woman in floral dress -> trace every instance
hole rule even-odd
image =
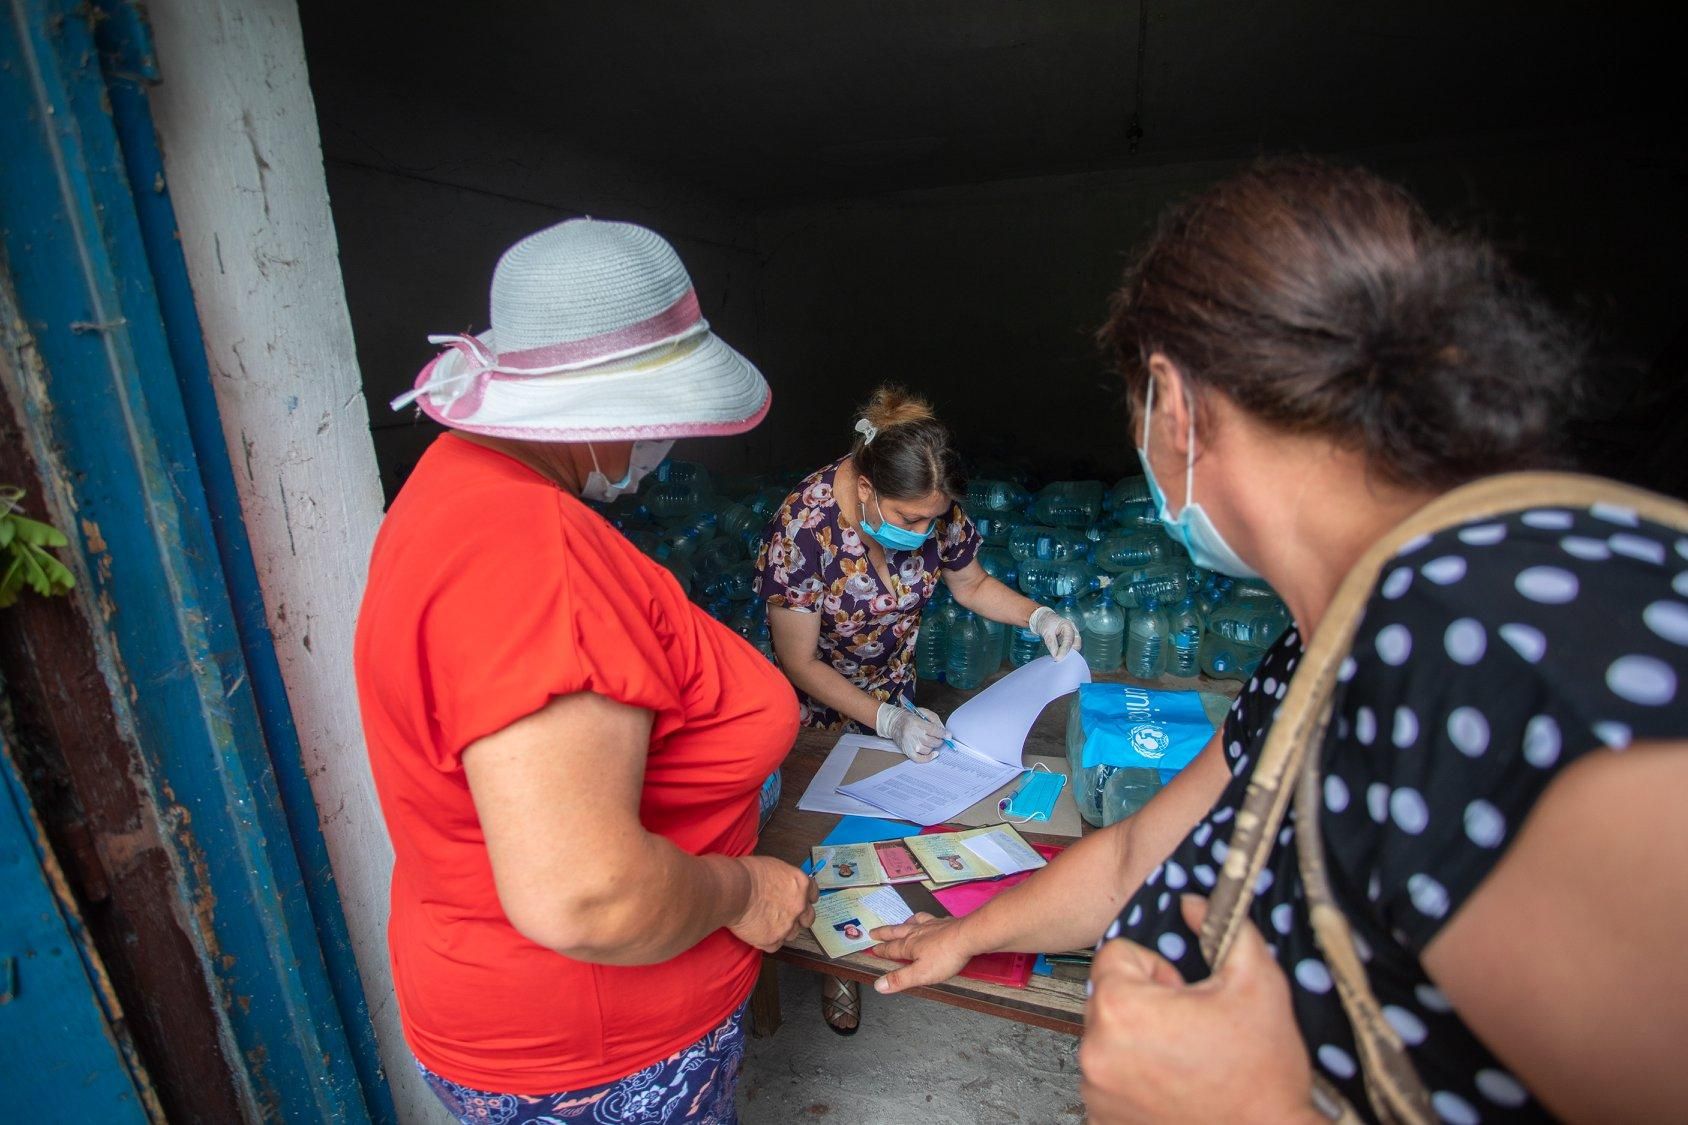
[[[818,729],[871,731],[892,741],[914,761],[928,761],[948,735],[938,714],[914,707],[915,647],[921,613],[942,577],[959,605],[988,619],[1037,631],[1058,660],[1080,644],[1072,624],[987,575],[976,559],[981,537],[955,500],[964,491],[959,462],[948,433],[926,402],[897,388],[881,387],[862,411],[851,453],[808,476],[769,522],[757,559],[757,590],[766,602],[778,664],[798,690],[802,725]],[[827,978],[822,997],[829,1026],[845,1035],[859,1025],[859,993],[853,983]]]

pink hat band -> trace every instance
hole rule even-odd
[[[481,339],[467,334],[429,335],[429,342],[447,345],[447,351],[420,371],[413,390],[393,403],[396,408],[442,386],[472,379],[471,386],[446,406],[442,413],[455,421],[472,417],[481,407],[487,383],[495,379],[520,379],[594,366],[680,339],[709,327],[702,316],[695,288],[690,288],[668,308],[644,320],[589,337],[522,350],[493,353]],[[430,383],[440,359],[454,350],[462,356],[462,367],[449,377]]]

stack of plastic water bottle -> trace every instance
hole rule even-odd
[[[599,509],[630,541],[669,570],[691,598],[773,660],[773,650],[764,604],[753,595],[754,561],[765,525],[791,490],[785,484],[757,475],[715,483],[703,465],[668,459],[646,479],[637,495],[626,496]]]
[[[1095,672],[1124,672],[1139,680],[1178,678],[1246,679],[1290,620],[1286,608],[1263,582],[1232,579],[1196,568],[1184,548],[1165,533],[1142,477],[1128,477],[1108,489],[1097,480],[1052,482],[1035,493],[1012,479],[974,479],[963,504],[985,540],[978,559],[988,573],[1072,621],[1082,634],[1084,655]],[[716,482],[702,465],[668,459],[645,481],[639,492],[600,509],[639,549],[669,569],[694,601],[772,658],[773,652],[764,604],[753,595],[754,560],[765,526],[800,477],[751,475]],[[917,674],[965,690],[976,689],[1006,664],[1021,666],[1046,651],[1039,634],[985,619],[957,604],[942,583],[923,613],[916,641]]]
[[[1289,624],[1289,613],[1266,584],[1213,574],[1195,566],[1182,545],[1166,535],[1143,477],[1129,477],[1107,489],[1100,481],[1058,481],[1035,493],[1013,480],[976,479],[969,484],[965,507],[985,541],[978,559],[987,572],[1071,620],[1081,633],[1085,656],[1094,672],[1123,671],[1137,679],[1190,678],[1243,679],[1250,675],[1265,650]],[[943,680],[966,691],[977,687],[1006,661],[1018,667],[1044,653],[1043,642],[1031,629],[999,627],[940,595],[926,608],[917,642],[917,671],[922,678]]]

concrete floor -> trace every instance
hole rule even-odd
[[[750,1039],[738,1098],[742,1125],[774,1125],[831,1120],[857,1125],[1078,1125],[1083,1119],[1076,1064],[1077,1038],[921,999],[864,994],[864,1024],[855,1036],[837,1037],[820,1019],[819,976],[781,964],[783,1026],[769,1039]]]

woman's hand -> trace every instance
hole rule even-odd
[[[1058,662],[1070,652],[1081,648],[1081,635],[1072,622],[1063,617],[1047,606],[1040,606],[1030,614],[1027,627],[1042,638],[1051,656]]]
[[[740,939],[766,953],[774,952],[813,922],[818,889],[814,882],[799,869],[772,857],[752,855],[737,858],[735,862],[742,866],[751,879],[748,899],[744,912],[726,927]]]
[[[878,736],[895,741],[898,747],[907,757],[916,762],[929,762],[950,735],[939,716],[929,709],[910,710],[895,703],[882,703],[877,712],[875,731]]]
[[[869,951],[875,956],[886,959],[913,962],[905,967],[886,974],[875,982],[874,989],[886,995],[912,988],[944,982],[960,972],[974,954],[959,938],[954,917],[940,919],[921,911],[908,922],[873,929],[869,936],[881,943]]]
[[[1086,1029],[1080,1046],[1081,1092],[1091,1125],[1157,1120],[1324,1122],[1310,1100],[1312,1070],[1293,1015],[1288,983],[1253,924],[1244,926],[1222,968],[1207,980],[1188,986],[1174,967],[1159,955],[1124,939],[1105,943],[1091,970],[1092,995],[1086,1007]],[[1184,896],[1183,915],[1191,930],[1199,933],[1208,903],[1204,897]]]

